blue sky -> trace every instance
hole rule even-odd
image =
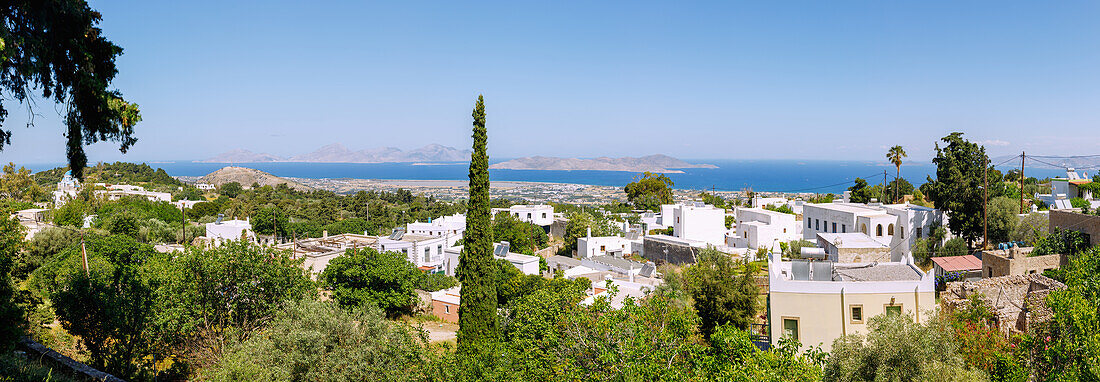
[[[1100,2],[1049,2],[681,2],[386,2],[382,3],[275,1],[90,1],[105,17],[101,25],[108,37],[125,49],[114,85],[142,108],[144,120],[137,128],[138,143],[127,155],[118,154],[117,145],[100,143],[90,148],[90,161],[202,159],[236,147],[290,156],[337,141],[353,149],[391,146],[408,149],[432,142],[463,148],[470,145],[470,110],[478,93],[486,96],[491,157],[636,155],[659,153],[685,158],[881,159],[887,146],[902,144],[914,159],[929,159],[935,139],[959,130],[997,155],[1020,152],[1051,155],[1097,154],[1100,147]],[[0,160],[31,163],[64,161],[64,140],[56,106],[39,101],[35,128],[24,128],[27,111],[8,101],[12,146],[0,154]]]

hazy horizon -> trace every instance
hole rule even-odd
[[[526,4],[503,3],[335,4],[318,5],[284,1],[262,3],[90,1],[92,8],[102,13],[104,35],[124,49],[114,87],[140,106],[144,119],[136,128],[137,144],[123,156],[111,142],[90,146],[88,162],[202,160],[236,148],[288,157],[338,142],[353,150],[390,146],[408,150],[432,143],[463,149],[470,147],[470,111],[478,94],[486,95],[490,157],[558,156],[591,158],[662,154],[689,160],[730,160],[751,159],[883,161],[888,146],[903,145],[913,162],[928,162],[935,142],[952,131],[964,131],[966,139],[984,144],[992,157],[1018,154],[1093,155],[1099,142],[1100,35],[1094,25],[1100,3],[1029,4],[929,2],[915,3],[660,4],[635,2]],[[60,106],[37,100],[33,128],[26,128],[28,109],[8,100],[10,114],[3,125],[13,132],[11,145],[0,153],[0,162],[56,163],[65,161]]]

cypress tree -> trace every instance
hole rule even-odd
[[[473,113],[473,150],[469,172],[469,199],[466,228],[463,237],[464,244],[457,272],[462,286],[459,315],[458,352],[472,355],[480,352],[481,345],[495,339],[497,331],[497,295],[494,281],[493,246],[491,239],[488,158],[486,150],[487,142],[483,96],[479,95]]]

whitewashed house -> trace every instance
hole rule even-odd
[[[767,210],[762,208],[737,208],[735,215],[736,222],[734,234],[727,238],[727,245],[733,247],[756,249],[760,247],[778,250],[778,243],[793,241],[802,237],[802,227],[796,219],[795,215]]]
[[[419,235],[446,237],[446,242],[448,247],[453,246],[461,239],[466,226],[466,217],[462,213],[449,216],[445,216],[425,222],[420,222],[408,223],[406,227],[406,232],[410,234]]]

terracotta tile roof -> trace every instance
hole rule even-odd
[[[931,259],[934,263],[938,265],[945,271],[949,272],[981,269],[982,261],[973,255],[966,255],[964,256],[957,256],[935,257]]]

